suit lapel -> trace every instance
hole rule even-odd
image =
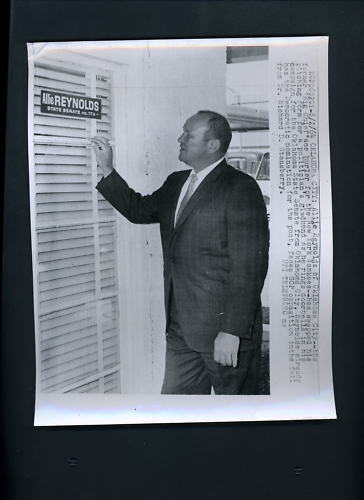
[[[175,184],[173,192],[171,195],[173,202],[172,200],[171,208],[169,216],[169,227],[172,232],[174,231],[174,227],[175,213],[177,205],[178,200],[183,186],[187,179],[190,174],[191,170],[186,170],[181,173],[180,177],[176,183]]]
[[[189,200],[183,211],[180,216],[174,229],[177,231],[195,208],[208,192],[211,186],[219,177],[223,172],[226,165],[226,161],[224,160],[216,166],[205,178],[197,188]],[[178,196],[173,211],[173,221],[178,198]]]

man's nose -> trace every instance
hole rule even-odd
[[[184,133],[183,133],[177,138],[179,139],[177,139],[179,143],[181,143],[184,137]]]

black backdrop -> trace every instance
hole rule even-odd
[[[4,198],[1,381],[2,413],[1,417],[3,498],[14,500],[115,499],[254,499],[360,499],[363,495],[363,409],[362,386],[363,359],[362,284],[362,234],[363,110],[363,4],[359,2],[253,1],[167,1],[27,0],[13,0],[11,4],[7,108],[7,139]],[[338,421],[197,424],[39,428],[33,428],[35,370],[29,213],[27,144],[27,41],[46,41],[213,37],[290,36],[329,35],[330,138],[331,142],[334,240],[333,362]]]

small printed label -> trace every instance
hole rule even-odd
[[[101,120],[101,99],[97,98],[67,94],[57,92],[41,90],[41,113],[57,114],[78,117],[84,117],[97,119]]]

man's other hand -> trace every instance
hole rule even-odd
[[[215,340],[214,345],[214,360],[219,363],[225,366],[229,366],[236,367],[238,358],[238,352],[240,341],[240,337],[224,332],[219,332]]]
[[[97,163],[101,168],[105,177],[111,173],[113,169],[113,152],[108,140],[104,137],[100,136],[94,136],[91,140],[93,150],[95,154]]]

